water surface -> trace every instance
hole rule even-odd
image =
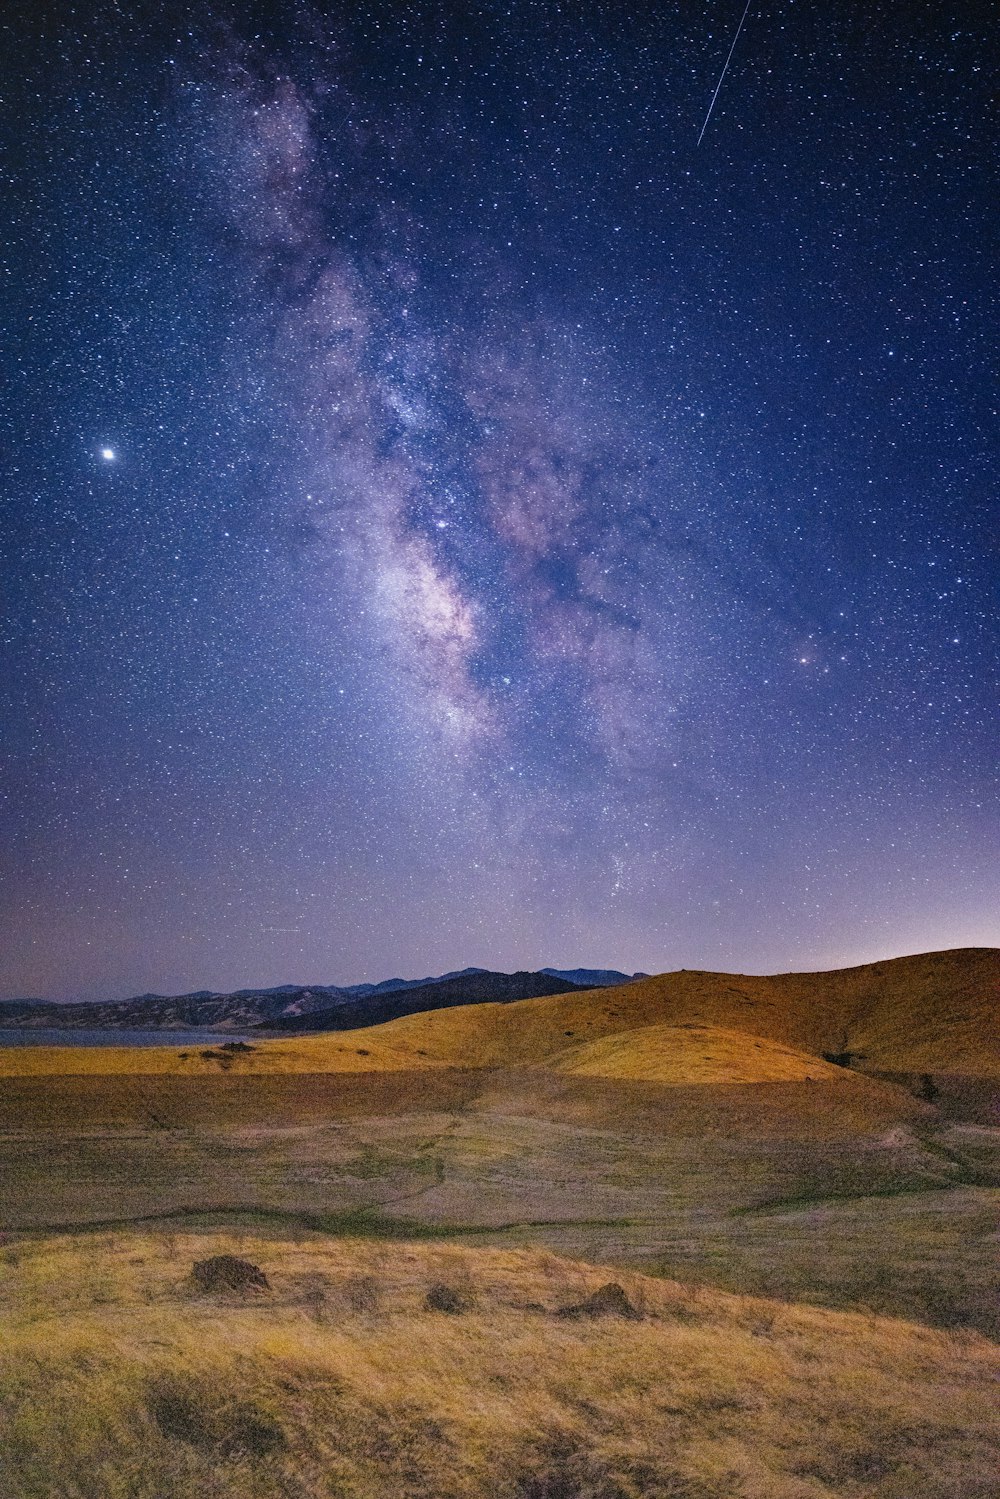
[[[241,1041],[252,1042],[261,1038],[249,1034],[213,1031],[205,1029],[161,1030],[93,1028],[28,1027],[0,1027],[0,1047],[37,1046],[59,1046],[184,1047],[189,1046],[216,1047],[228,1041]]]

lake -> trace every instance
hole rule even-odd
[[[0,1047],[41,1046],[106,1046],[139,1047],[162,1046],[172,1047],[217,1046],[228,1041],[251,1041],[261,1039],[248,1034],[212,1031],[203,1029],[165,1030],[22,1027],[0,1027]]]

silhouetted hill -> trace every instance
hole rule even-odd
[[[237,1033],[252,1028],[302,1030],[347,1029],[446,1005],[512,1000],[568,992],[588,985],[570,982],[547,972],[507,975],[473,967],[422,980],[389,979],[379,983],[344,986],[320,985],[305,986],[285,985],[264,989],[247,988],[227,993],[201,991],[175,996],[148,994],[120,1001],[59,1003],[33,999],[0,1001],[0,1026],[26,1028],[177,1030],[195,1028]],[[419,1001],[389,1001],[396,995],[420,995]]]
[[[579,992],[588,986],[575,984],[544,971],[521,971],[509,974],[473,969],[456,977],[337,1005],[298,1016],[284,1016],[264,1027],[276,1031],[338,1031],[367,1027],[418,1013],[485,1003],[510,1003],[526,999]]]
[[[650,977],[641,971],[631,975],[612,969],[594,969],[580,968],[568,970],[560,970],[547,966],[540,971],[551,976],[561,978],[582,987],[610,987],[640,979]]]
[[[246,990],[223,994],[201,993],[177,996],[146,995],[120,1001],[72,1003],[56,1003],[34,1000],[0,1002],[0,1026],[30,1028],[166,1030],[196,1028],[238,1031],[256,1026],[287,1013],[302,1014],[313,1008],[326,1009],[342,994],[348,1001],[352,996],[333,986],[300,987],[287,986],[277,990]]]
[[[376,983],[360,983],[342,987],[342,992],[360,999],[399,991],[423,987],[470,975],[486,973],[490,971],[477,967],[470,967],[460,970],[450,971],[442,975],[413,980],[393,978]],[[552,970],[542,970],[548,972]]]

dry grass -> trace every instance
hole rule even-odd
[[[163,1045],[143,1047],[115,1046],[30,1046],[0,1048],[0,1077],[82,1076],[213,1078],[229,1075],[276,1076],[323,1073],[363,1074],[438,1069],[448,1064],[428,1057],[422,1058],[389,1043],[390,1025],[348,1033],[348,1038],[328,1035],[255,1043],[245,1051],[227,1050],[224,1037],[218,1044],[181,1047],[171,1046],[166,1032]]]
[[[621,987],[523,1001],[512,1005],[487,1004],[419,1014],[360,1031],[258,1043],[250,1053],[226,1055],[220,1048],[0,1048],[0,1076],[79,1075],[215,1076],[224,1070],[257,1075],[418,1071],[448,1067],[487,1069],[562,1065],[572,1052],[601,1039],[649,1028],[698,1026],[749,1036],[814,1056],[851,1050],[862,1055],[867,1070],[959,1073],[975,1077],[1000,1077],[1000,951],[966,948],[825,973],[762,977],[681,971]],[[695,1075],[672,1063],[661,1080],[673,1083],[696,1081],[701,1065],[697,1048],[687,1050]],[[714,1041],[723,1075],[733,1065],[719,1033]],[[771,1078],[781,1053],[772,1052],[764,1074]],[[635,1075],[640,1062],[630,1062],[624,1075]]]
[[[597,1289],[609,1272],[547,1254],[426,1246],[173,1234],[12,1242],[0,1255],[6,1319],[0,1342],[0,1490],[7,1499],[333,1499],[830,1499],[986,1499],[997,1492],[996,1348],[972,1333],[950,1334],[898,1322],[692,1290],[615,1271],[644,1320],[565,1321],[553,1314]],[[273,1291],[251,1300],[198,1297],[188,1279],[192,1261],[220,1251],[246,1256],[266,1270]],[[425,1309],[428,1288],[442,1282],[458,1290],[471,1310],[455,1317]]]
[[[0,1496],[4,1499],[805,1499],[997,1499],[996,1347],[974,1332],[888,1320],[881,1311],[994,1331],[1000,1132],[986,1128],[1000,1070],[995,997],[1000,954],[967,950],[824,974],[755,978],[682,972],[615,989],[412,1016],[371,1030],[258,1043],[255,1047],[0,1049],[0,1121],[5,1193],[1,1228],[132,1219],[137,1232],[14,1238],[0,1245]],[[195,1296],[191,1263],[222,1251],[248,1256],[265,1270],[273,1290],[254,1302]],[[622,1282],[644,1320],[566,1321],[555,1314],[611,1278]],[[914,1070],[932,1073],[978,1123],[944,1125],[937,1105],[912,1093]],[[897,1072],[907,1088],[828,1064],[820,1054],[848,1050],[872,1071]],[[460,1316],[427,1310],[427,1290],[438,1282],[458,1292]],[[699,1279],[700,1291],[640,1275],[634,1267]],[[143,1216],[176,1222],[156,1236],[138,1225]],[[780,1302],[726,1294],[712,1286],[781,1297]],[[810,1299],[863,1313],[792,1304]],[[441,1242],[400,1244],[419,1232]]]
[[[771,1083],[781,1081],[844,1081],[846,1072],[806,1052],[737,1031],[691,1023],[683,1025],[655,1025],[606,1036],[565,1049],[550,1064],[554,1071],[580,1076],[619,1078],[679,1085]]]

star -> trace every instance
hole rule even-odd
[[[0,836],[0,879],[14,890],[23,951],[0,941],[0,994],[132,992],[245,982],[442,971],[485,959],[511,969],[566,951],[634,968],[783,966],[808,950],[845,966],[928,932],[927,947],[1000,940],[982,787],[990,782],[995,619],[985,416],[989,216],[973,38],[939,27],[937,56],[895,78],[888,111],[881,61],[834,20],[782,7],[789,57],[760,70],[752,5],[699,148],[694,149],[746,3],[732,3],[710,47],[694,7],[640,8],[610,66],[596,29],[567,6],[545,47],[540,7],[514,5],[471,31],[461,67],[451,73],[464,7],[409,7],[399,51],[373,45],[368,2],[327,8],[331,53],[315,45],[307,6],[269,7],[267,27],[130,28],[131,90],[119,90],[115,24],[98,5],[72,29],[86,67],[56,81],[30,24],[18,56],[32,71],[13,128],[44,179],[9,240],[19,330],[0,355],[23,441],[3,493],[25,571],[12,603],[16,667],[0,681],[0,713],[17,749],[16,803],[0,810],[32,833],[32,883],[18,879],[21,841]],[[787,61],[818,45],[843,51],[851,105]],[[37,253],[38,229],[84,185],[101,213]],[[289,892],[307,870],[318,904],[298,947],[276,932],[299,924]],[[796,859],[804,847],[824,867],[821,911],[800,905]],[[58,726],[60,766],[35,751],[41,713]],[[880,204],[879,254],[867,262],[869,202]],[[788,158],[787,120],[805,125]]]

